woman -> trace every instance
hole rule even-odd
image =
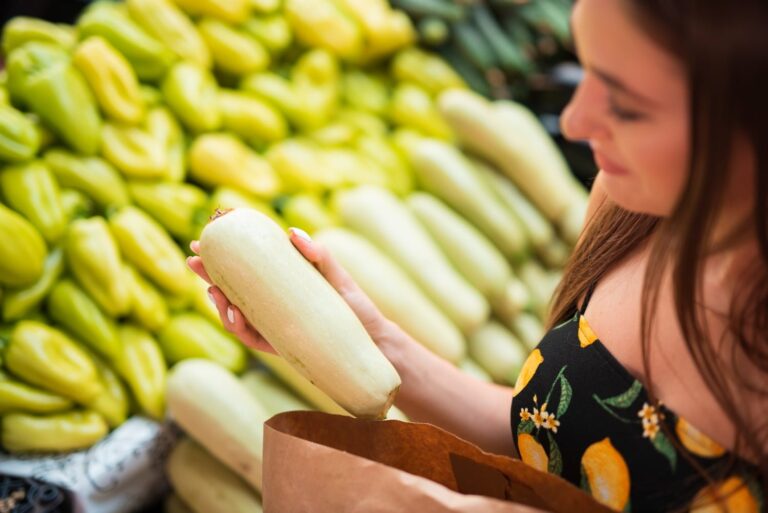
[[[579,0],[572,19],[575,42],[586,74],[562,120],[566,136],[590,142],[601,170],[591,192],[586,227],[554,301],[550,322],[551,330],[529,358],[514,389],[478,382],[428,352],[382,315],[326,251],[298,230],[292,230],[291,241],[344,297],[403,378],[397,405],[414,420],[434,423],[494,453],[519,454],[527,463],[563,476],[617,511],[681,511],[720,500],[731,511],[763,511],[768,467],[768,203],[768,77],[768,4],[763,0],[721,1]],[[246,344],[262,350],[272,350],[215,286],[210,291],[226,327]],[[207,279],[199,258],[190,259],[191,268]]]

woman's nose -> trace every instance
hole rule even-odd
[[[577,88],[573,96],[561,115],[561,131],[568,140],[588,140],[603,137],[608,133],[604,120],[603,96],[599,86],[592,77],[587,74]]]

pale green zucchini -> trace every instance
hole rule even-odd
[[[246,388],[266,410],[270,416],[289,411],[300,411],[312,409],[309,405],[297,397],[292,393],[270,373],[262,370],[251,370],[244,374],[240,379],[242,383]]]
[[[416,218],[398,198],[384,189],[371,186],[363,186],[337,194],[335,198],[337,210],[344,224],[361,234],[389,256],[418,283],[427,296],[465,333],[469,333],[481,325],[488,318],[490,308],[485,298],[456,271],[439,248]]]
[[[358,417],[383,418],[392,403],[400,385],[400,378],[392,365],[376,346],[358,318],[344,300],[316,269],[294,247],[285,231],[267,216],[252,209],[236,209],[217,218],[204,228],[200,241],[200,256],[211,279],[239,309],[254,328],[269,341],[281,356],[346,410]]]
[[[362,236],[344,228],[333,228],[320,231],[313,238],[326,246],[334,257],[372,300],[385,316],[394,322],[415,339],[436,354],[452,362],[458,362],[464,357],[466,350],[464,338],[459,330],[424,294],[405,272],[398,267],[393,261]]]
[[[517,336],[522,343],[530,350],[534,350],[541,340],[545,333],[545,328],[539,319],[533,314],[526,312],[522,312],[513,319],[508,325]]]
[[[241,476],[246,482],[257,489],[261,489],[262,477],[261,467],[263,451],[263,424],[269,417],[267,411],[251,394],[235,375],[213,362],[201,359],[187,359],[172,367],[167,383],[167,401],[169,414],[174,421],[225,465]],[[183,493],[179,493],[188,505],[196,505]]]
[[[194,441],[186,437],[172,451],[166,464],[167,475],[175,491],[187,507],[196,513],[262,513],[261,502],[256,492],[243,480]],[[261,460],[251,464],[261,466]]]
[[[528,243],[524,230],[517,218],[509,213],[495,196],[492,190],[473,168],[471,163],[456,147],[444,142],[431,139],[424,139],[415,146],[411,159],[418,181],[423,188],[439,197],[476,226],[510,259],[518,261],[525,257],[528,247]]]
[[[509,384],[514,384],[518,374],[527,356],[527,350],[517,338],[507,329],[496,321],[490,321],[474,332],[468,339],[468,347],[471,358],[475,361],[497,382]]]
[[[487,382],[492,382],[493,378],[481,367],[473,360],[469,358],[465,358],[458,366],[462,371],[480,380]]]

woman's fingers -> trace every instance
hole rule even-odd
[[[212,286],[213,282],[207,273],[203,265],[202,260],[199,256],[193,256],[187,258],[187,264],[189,268],[203,279]]]
[[[230,303],[221,290],[214,286],[209,288],[209,293],[218,311],[222,323],[226,330],[233,334],[243,343],[247,346],[257,350],[273,353],[277,353],[274,349],[247,321],[238,308]]]
[[[329,251],[323,245],[313,241],[306,232],[298,228],[290,228],[290,240],[308,261],[313,264],[333,287],[341,293],[356,286],[349,275],[337,261],[331,256]]]
[[[194,240],[190,242],[190,247],[191,251],[197,255],[199,255],[199,244],[200,244],[198,240]]]

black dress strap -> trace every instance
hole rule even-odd
[[[588,306],[589,302],[596,287],[596,283],[592,283],[587,290],[582,306],[579,309],[579,314],[584,315]]]

